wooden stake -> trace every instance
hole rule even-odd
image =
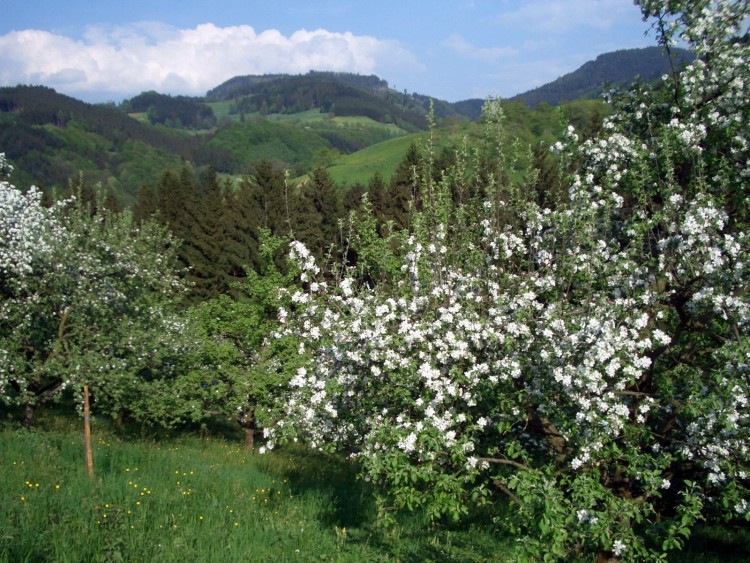
[[[89,400],[89,390],[87,385],[84,385],[84,432],[85,450],[86,466],[88,477],[93,477],[93,457],[91,439],[90,419]]]

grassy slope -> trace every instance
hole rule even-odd
[[[294,170],[307,170],[319,166],[327,166],[341,151],[337,150],[335,138],[348,147],[373,146],[386,139],[391,140],[404,136],[406,132],[392,124],[382,124],[364,116],[342,117],[331,117],[316,110],[291,114],[273,114],[262,117],[258,115],[246,115],[245,120],[233,119],[231,125],[220,128],[209,142],[210,146],[229,151],[234,159],[235,174],[248,173],[260,159],[267,159]],[[210,104],[219,109],[228,103],[218,102]],[[359,176],[369,178],[368,171],[364,170]],[[403,153],[397,155],[397,163]]]
[[[402,159],[412,142],[422,143],[427,137],[427,133],[420,133],[400,137],[376,144],[351,154],[340,157],[327,169],[333,179],[339,184],[350,184],[361,183],[365,185],[377,171],[388,181]]]
[[[336,116],[332,117],[326,113],[322,113],[317,107],[306,111],[290,114],[269,114],[263,117],[270,121],[301,123],[316,123],[328,121],[341,125],[354,124],[377,128],[387,129],[395,134],[405,134],[404,130],[393,124],[386,124],[378,122],[368,117],[360,116]],[[228,119],[233,122],[240,122],[241,116],[236,113],[230,113],[233,101],[223,101],[221,102],[210,102],[206,104],[213,109],[215,115],[219,121]],[[244,115],[246,119],[262,117],[258,112]],[[141,114],[130,114],[134,116]]]
[[[62,422],[49,418],[32,432],[0,426],[0,520],[5,524],[0,532],[0,561],[244,561],[434,561],[465,561],[512,560],[513,541],[496,537],[489,526],[466,525],[458,528],[427,528],[419,517],[403,517],[398,527],[388,531],[377,529],[371,489],[353,478],[353,467],[339,460],[297,449],[252,457],[235,443],[217,438],[187,436],[157,440],[123,437],[112,432],[104,421],[93,422],[95,475],[90,481],[85,474],[78,418]]]
[[[564,124],[569,121],[579,128],[592,119],[594,115],[606,113],[606,108],[600,101],[582,101],[570,103],[558,109],[542,105],[533,111],[519,102],[507,102],[503,105],[505,112],[504,130],[509,139],[517,139],[521,147],[532,147],[543,141],[550,144],[559,138]],[[359,183],[366,184],[375,172],[379,172],[387,182],[398,166],[411,143],[415,142],[422,147],[428,142],[429,133],[423,132],[388,140],[371,146],[349,155],[344,155],[332,163],[327,170],[338,183],[352,184]],[[483,135],[483,126],[479,123],[448,122],[434,131],[434,142],[437,152],[446,147],[459,146],[465,138],[469,144],[479,142]]]
[[[430,526],[418,515],[400,515],[398,525],[391,529],[378,528],[371,488],[354,478],[354,467],[336,458],[296,448],[253,457],[239,447],[240,440],[187,434],[157,439],[115,433],[106,421],[93,421],[95,478],[90,479],[85,475],[79,418],[45,414],[38,419],[32,432],[4,423],[0,427],[0,546],[0,561],[157,561],[161,562],[256,561],[403,561],[466,562],[519,560],[516,541],[499,535],[487,512],[460,526]],[[750,557],[750,531],[715,528],[700,528],[682,553],[674,554],[669,561],[716,562],[748,561]]]

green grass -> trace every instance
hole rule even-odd
[[[296,448],[260,456],[247,454],[238,441],[195,435],[157,439],[125,436],[114,432],[105,422],[96,420],[93,425],[95,474],[91,480],[86,476],[79,419],[60,422],[59,417],[41,420],[38,429],[27,431],[6,425],[0,429],[0,544],[0,561],[266,561],[477,561],[512,560],[512,542],[496,537],[489,527],[469,525],[454,529],[427,527],[419,516],[403,517],[399,526],[385,531],[377,528],[372,491],[354,476],[353,467],[343,461]]]
[[[289,114],[269,114],[264,117],[270,121],[275,121],[287,123],[305,123],[325,121],[331,119],[327,113],[321,113],[318,108],[313,108],[305,111]]]
[[[131,118],[144,122],[148,122],[147,112],[133,112],[128,114]]]
[[[233,121],[239,121],[239,114],[230,114],[230,110],[234,104],[234,102],[230,100],[226,101],[216,102],[210,102],[205,104],[212,108],[215,117],[220,121],[225,118],[229,119]]]
[[[0,428],[0,562],[63,562],[128,561],[185,562],[235,561],[438,562],[517,561],[520,555],[516,541],[498,535],[487,515],[477,515],[474,520],[459,526],[430,526],[421,515],[400,515],[396,526],[385,530],[377,526],[372,489],[354,477],[355,467],[341,459],[294,448],[259,456],[243,450],[240,435],[185,434],[156,437],[118,431],[106,421],[93,421],[95,475],[89,479],[85,472],[80,418],[45,414],[30,432],[8,422]],[[697,530],[684,552],[671,556],[669,561],[724,562],[750,560],[750,531],[707,526]]]
[[[421,132],[393,138],[373,145],[352,154],[342,156],[326,169],[338,184],[348,184],[361,183],[365,185],[376,172],[380,173],[384,180],[388,182],[407,152],[411,143],[416,143],[420,148],[425,146],[429,137],[429,132]],[[451,127],[438,129],[433,133],[433,139],[436,154],[445,147],[456,145],[460,145],[464,136],[476,137],[479,130],[477,124],[462,124]]]
[[[400,137],[381,142],[351,154],[340,157],[327,169],[333,179],[339,184],[352,184],[359,183],[366,185],[372,176],[378,171],[387,183],[388,182],[406,153],[412,142],[422,143],[427,137],[427,133],[419,133]]]

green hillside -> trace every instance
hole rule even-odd
[[[506,138],[511,142],[518,142],[520,146],[532,148],[542,142],[553,144],[560,136],[564,120],[568,121],[584,133],[593,128],[608,111],[607,105],[598,100],[584,100],[565,104],[556,109],[544,103],[532,110],[518,101],[506,101],[502,103],[505,115],[503,126]],[[332,178],[338,183],[351,185],[359,183],[364,185],[377,171],[388,183],[410,145],[414,143],[423,148],[429,141],[429,132],[422,132],[385,141],[348,155],[342,156],[333,162],[327,169]],[[482,140],[484,124],[478,122],[470,123],[451,123],[438,128],[432,133],[435,153],[456,148],[466,140],[469,145]]]
[[[365,184],[376,173],[380,173],[387,183],[409,147],[413,143],[423,143],[427,137],[428,133],[416,133],[382,142],[348,155],[342,156],[327,168],[330,175],[338,184],[345,184],[352,185],[358,183]]]
[[[44,87],[19,86],[11,88],[0,88],[0,148],[15,166],[12,181],[22,185],[35,184],[48,189],[66,187],[69,180],[81,174],[88,183],[99,183],[112,189],[124,205],[130,203],[140,185],[153,182],[163,170],[176,166],[183,161],[189,161],[198,166],[212,166],[219,170],[227,170],[230,162],[228,155],[208,146],[200,136],[186,134],[178,130],[153,126],[134,119],[114,107],[87,104]]]
[[[173,96],[161,94],[154,91],[149,91],[122,102],[119,108],[131,115],[135,114],[146,117],[147,122],[177,128],[185,128],[197,130],[204,129],[209,129],[215,126],[217,121],[212,109],[202,99],[186,96]]]
[[[212,147],[230,154],[232,159],[232,170],[238,173],[249,172],[254,164],[262,159],[274,161],[285,167],[311,166],[317,154],[330,149],[330,145],[324,139],[302,127],[281,123],[274,123],[261,118],[253,118],[244,123],[237,123],[219,130],[207,144]]]
[[[295,114],[319,108],[322,113],[329,113],[338,116],[365,116],[379,123],[391,123],[410,131],[425,129],[427,124],[423,108],[408,107],[405,103],[396,103],[369,90],[353,86],[338,79],[331,73],[310,73],[306,75],[276,77],[271,80],[258,80],[254,77],[238,77],[208,92],[207,99],[213,102],[232,100],[234,104],[229,112],[236,114]]]
[[[418,94],[394,91],[382,78],[346,73],[314,72],[302,75],[238,76],[209,91],[205,98],[175,97],[147,91],[117,106],[87,104],[43,87],[25,86],[0,89],[0,147],[15,166],[13,182],[60,189],[81,172],[86,182],[100,183],[112,189],[123,203],[130,204],[140,185],[153,185],[164,171],[188,162],[195,167],[212,167],[224,177],[249,173],[260,160],[268,160],[300,177],[316,167],[327,167],[337,183],[366,183],[376,170],[388,179],[413,141],[425,144],[419,131],[425,131],[430,107],[438,121],[435,137],[438,148],[461,143],[463,137],[476,138],[480,129],[469,124],[480,117],[483,100],[474,99],[451,103]],[[638,73],[648,79],[663,72],[664,58],[658,48],[623,51],[604,55],[554,83],[505,103],[507,136],[527,146],[556,140],[563,115],[579,128],[593,127],[607,111],[602,103],[581,101],[566,103],[564,109],[552,108],[558,99],[591,97],[604,82],[617,83]]]
[[[647,82],[652,82],[660,78],[663,74],[672,72],[672,64],[676,70],[693,60],[693,53],[684,49],[672,48],[672,62],[661,47],[649,47],[645,48],[620,50],[600,55],[594,60],[586,63],[576,70],[561,77],[552,82],[518,95],[512,98],[533,107],[543,102],[554,106],[563,102],[587,98],[598,98],[602,93],[604,87],[624,87],[638,79]]]

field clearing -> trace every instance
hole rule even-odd
[[[395,135],[402,135],[407,133],[395,124],[382,123],[365,116],[332,116],[328,113],[321,112],[319,108],[313,108],[302,112],[287,114],[268,114],[264,116],[258,112],[246,113],[245,118],[263,117],[271,121],[287,123],[321,123],[325,122],[343,127],[352,126],[371,127],[381,129],[385,129]],[[210,102],[206,104],[212,109],[216,118],[220,121],[227,118],[235,122],[240,122],[240,114],[230,114],[234,101],[223,101],[221,102]],[[136,119],[146,120],[146,113],[129,114]]]
[[[234,121],[239,119],[239,115],[231,115],[230,111],[235,102],[231,101],[211,102],[205,103],[211,108],[213,112],[215,117],[220,121],[225,118],[228,118]]]
[[[342,156],[334,162],[327,170],[336,182],[342,184],[352,184],[359,183],[366,185],[369,180],[376,172],[381,174],[385,182],[389,182],[408,150],[411,144],[416,143],[421,150],[429,143],[429,132],[421,132],[398,137],[378,143],[351,154]],[[443,149],[460,145],[464,136],[475,135],[475,129],[470,125],[462,125],[444,130],[438,130],[433,139],[434,149],[436,154]]]
[[[423,142],[427,137],[426,132],[399,137],[378,143],[349,155],[343,156],[335,161],[327,170],[337,184],[350,184],[361,183],[365,185],[376,172],[380,173],[384,180],[388,182],[402,160],[412,142]]]
[[[148,122],[147,112],[134,112],[132,113],[128,113],[128,116],[139,121],[144,122]]]

